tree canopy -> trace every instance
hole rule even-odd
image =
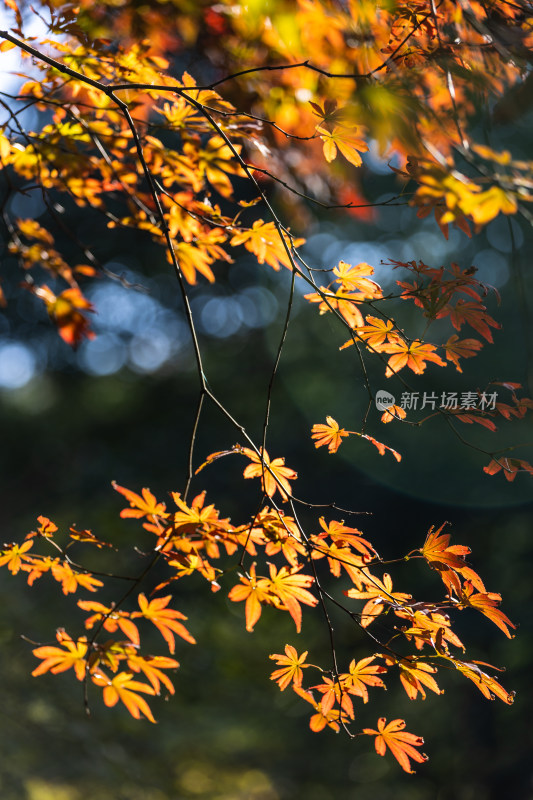
[[[296,635],[271,654],[271,678],[281,692],[293,692],[308,711],[310,729],[372,739],[378,756],[390,753],[406,773],[426,760],[421,736],[410,731],[394,709],[360,724],[361,710],[398,678],[409,700],[442,693],[441,675],[470,680],[485,698],[513,704],[512,678],[472,652],[458,618],[480,614],[511,640],[517,626],[500,607],[501,595],[477,572],[476,555],[440,520],[408,541],[371,541],[364,531],[364,467],[426,499],[443,484],[443,462],[476,483],[469,499],[477,504],[481,493],[528,499],[533,468],[527,450],[531,427],[531,336],[527,306],[530,281],[517,257],[532,222],[532,169],[521,125],[530,108],[533,5],[524,1],[259,0],[238,2],[78,3],[43,2],[27,6],[4,0],[0,56],[19,77],[0,93],[1,208],[6,242],[0,297],[13,334],[4,348],[7,380],[16,386],[22,362],[47,357],[67,374],[81,364],[92,375],[108,375],[125,364],[124,328],[132,364],[141,374],[194,375],[195,389],[178,409],[181,465],[168,477],[165,496],[146,487],[152,474],[139,468],[133,489],[113,480],[130,533],[116,537],[78,525],[62,525],[45,515],[0,550],[0,566],[32,587],[36,596],[56,590],[78,609],[78,629],[43,631],[34,648],[33,676],[71,671],[83,687],[85,707],[123,705],[134,718],[156,722],[159,693],[175,694],[172,674],[198,639],[186,613],[195,593],[222,593],[241,610],[247,632],[288,615]],[[431,454],[417,490],[404,448],[420,447],[419,428],[431,435]],[[319,663],[305,642],[305,619],[320,616],[328,655]],[[241,360],[242,340],[273,323],[260,363]],[[299,390],[305,370],[311,396],[302,424],[287,421],[284,402],[307,403]],[[358,406],[345,420],[339,414],[349,372]],[[119,266],[124,251],[141,260],[144,284]],[[352,506],[340,486],[359,479],[361,492]],[[396,232],[370,247],[368,231]],[[335,473],[324,498],[320,474]],[[352,229],[359,237],[345,245],[341,234]]]

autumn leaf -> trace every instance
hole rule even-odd
[[[472,327],[489,342],[493,344],[493,339],[490,327],[497,329],[501,329],[501,324],[497,323],[486,311],[486,308],[481,303],[459,300],[456,305],[450,312],[450,319],[454,327],[458,330],[466,323]]]
[[[230,600],[236,602],[245,601],[246,631],[252,632],[261,615],[262,609],[261,603],[272,604],[273,600],[269,588],[269,581],[265,578],[257,578],[256,574],[255,563],[251,563],[249,575],[240,576],[241,585],[237,585],[232,588],[228,596]]]
[[[302,698],[312,705],[316,713],[311,717],[309,727],[314,732],[319,732],[327,726],[331,728],[336,732],[340,730],[339,722],[347,723],[349,719],[345,712],[338,709],[331,709],[325,712],[320,702],[317,702],[312,692],[297,686],[293,686],[293,690]]]
[[[381,351],[393,354],[388,362],[385,376],[390,377],[406,366],[412,370],[415,374],[422,374],[425,370],[427,365],[426,362],[430,361],[440,366],[446,366],[446,363],[437,355],[435,346],[418,341],[414,341],[409,344],[400,339],[383,346]]]
[[[7,565],[9,570],[13,575],[17,574],[26,562],[30,561],[31,557],[26,555],[25,554],[33,547],[33,540],[29,539],[20,546],[14,543],[7,546],[4,550],[0,551],[0,566]]]
[[[277,608],[285,609],[289,612],[295,623],[298,634],[301,629],[302,613],[300,603],[310,606],[318,605],[318,599],[307,590],[314,584],[313,576],[297,574],[303,567],[289,568],[284,566],[278,571],[275,565],[269,564],[270,579],[267,583],[268,590],[274,598],[274,603]]]
[[[363,438],[367,440],[377,448],[380,455],[384,455],[387,450],[393,455],[397,462],[400,462],[402,458],[401,454],[392,448],[380,442],[373,437],[369,435],[365,434],[358,434]]]
[[[476,661],[472,662],[464,662],[451,659],[457,670],[474,683],[484,696],[488,699],[492,700],[497,697],[510,706],[514,702],[515,692],[507,692],[501,684],[494,678],[481,670],[479,665],[488,666],[494,669],[491,665]]]
[[[55,674],[74,668],[77,679],[81,681],[85,678],[86,666],[86,658],[88,650],[87,638],[84,636],[75,641],[63,629],[59,629],[56,634],[56,639],[62,647],[48,646],[38,647],[31,652],[38,658],[43,659],[41,664],[31,672],[33,676],[41,675],[48,671]]]
[[[479,611],[483,614],[502,630],[508,638],[513,638],[508,626],[517,628],[502,611],[497,608],[501,601],[501,595],[496,593],[488,593],[484,592],[474,593],[474,587],[471,581],[465,581],[459,600],[459,607],[471,607]]]
[[[308,651],[306,651],[299,656],[295,648],[291,645],[285,645],[285,655],[279,654],[273,654],[268,657],[276,662],[282,669],[275,670],[269,678],[277,682],[282,692],[292,683],[296,686],[301,686],[303,677],[302,669],[312,666],[304,663],[307,657]]]
[[[331,416],[326,416],[326,424],[317,424],[313,425],[311,438],[315,440],[315,447],[318,448],[327,444],[329,453],[336,453],[342,441],[342,437],[347,437],[351,433],[340,428],[338,424]]]
[[[129,612],[119,610],[115,611],[113,607],[109,607],[99,602],[78,600],[78,607],[85,611],[95,612],[85,620],[85,627],[89,630],[93,628],[96,623],[103,621],[103,628],[109,632],[114,633],[119,629],[122,631],[129,641],[136,645],[140,644],[139,632],[137,626],[131,621]]]
[[[275,458],[271,462],[267,452],[260,449],[261,456],[249,448],[242,448],[242,454],[246,455],[253,463],[246,467],[243,474],[246,479],[251,478],[260,477],[262,488],[269,497],[273,497],[276,491],[278,491],[285,502],[292,493],[292,489],[288,481],[293,480],[297,478],[297,473],[293,470],[285,466],[285,459],[282,457]]]
[[[447,360],[452,361],[455,365],[458,372],[463,372],[459,362],[459,358],[469,358],[475,356],[482,347],[482,343],[475,339],[469,339],[459,340],[458,335],[454,334],[448,340],[444,346]]]
[[[349,667],[349,672],[341,675],[340,680],[348,693],[361,697],[365,705],[368,701],[368,687],[386,688],[384,682],[377,676],[387,672],[387,667],[373,663],[375,656],[369,656],[358,661],[352,660]]]
[[[374,620],[378,616],[389,606],[401,606],[411,599],[411,595],[404,593],[394,592],[392,578],[388,573],[385,573],[382,581],[372,575],[371,581],[367,576],[366,570],[362,575],[367,587],[366,590],[353,589],[345,590],[344,594],[348,597],[354,599],[364,599],[368,601],[363,608],[360,619],[360,623],[363,628],[368,627]]]
[[[333,273],[336,277],[336,281],[340,284],[343,291],[353,293],[357,292],[359,300],[382,298],[382,292],[381,287],[374,281],[368,277],[374,273],[374,268],[365,262],[362,262],[354,266],[341,260],[337,266],[333,269]]]
[[[103,687],[103,697],[105,705],[112,708],[120,700],[135,719],[139,719],[143,715],[153,723],[155,723],[152,713],[146,701],[137,693],[141,692],[146,694],[155,695],[156,693],[153,686],[135,681],[131,673],[121,672],[111,679],[99,672],[92,675],[92,681],[98,686]]]
[[[103,586],[103,582],[95,577],[89,572],[83,572],[73,569],[68,562],[55,561],[50,568],[54,579],[62,584],[62,588],[63,594],[75,593],[80,586],[91,592],[95,592],[99,588]]]
[[[366,728],[362,731],[365,735],[376,735],[375,744],[376,752],[383,756],[388,748],[399,763],[403,770],[412,774],[410,759],[423,764],[429,757],[414,748],[424,744],[423,738],[404,731],[406,721],[399,719],[395,719],[387,724],[386,718],[382,717],[378,721],[378,730]]]
[[[139,654],[132,648],[133,652],[127,652],[127,665],[129,669],[136,673],[143,672],[158,695],[160,691],[160,683],[164,685],[170,694],[175,694],[174,686],[168,675],[161,670],[168,669],[175,669],[179,667],[179,662],[172,658],[161,656],[143,656]]]
[[[424,545],[419,551],[426,560],[431,568],[435,569],[439,572],[444,583],[449,591],[454,590],[457,594],[461,594],[461,585],[459,575],[471,581],[474,586],[481,592],[486,591],[483,582],[478,574],[465,563],[465,558],[470,552],[470,547],[459,545],[449,545],[450,534],[442,534],[446,522],[436,530],[431,526]]]
[[[50,318],[54,321],[63,340],[74,348],[84,339],[95,339],[95,334],[90,328],[88,321],[82,312],[88,311],[93,312],[94,308],[77,287],[68,289],[56,296],[47,286],[44,285],[33,290],[34,294],[44,301]]]
[[[428,688],[436,694],[443,694],[443,690],[440,689],[433,676],[437,671],[437,667],[419,660],[415,657],[408,656],[403,658],[389,655],[390,654],[382,654],[382,657],[389,666],[398,665],[400,672],[400,680],[410,700],[415,700],[419,693],[424,700],[426,697],[424,686]]]
[[[400,406],[396,405],[392,405],[387,408],[384,412],[381,417],[381,421],[386,424],[390,422],[394,419],[402,420],[406,418],[406,413],[405,409]]]
[[[233,236],[229,243],[233,246],[243,244],[249,252],[253,253],[260,264],[267,263],[277,271],[282,265],[291,270],[293,269],[291,248],[300,246],[305,241],[299,237],[290,239],[287,233],[283,233],[283,241],[274,223],[256,219],[251,229],[241,231]]]
[[[331,132],[320,126],[316,129],[323,143],[323,149],[324,155],[328,163],[332,161],[337,157],[337,148],[345,158],[352,164],[357,167],[361,166],[362,162],[360,152],[368,152],[368,146],[364,140],[352,134],[352,132],[357,130],[355,125],[348,130],[339,126],[335,126]]]
[[[507,481],[512,482],[519,471],[528,472],[533,475],[533,466],[528,462],[524,460],[505,457],[500,457],[497,459],[492,459],[490,463],[486,466],[483,469],[486,474],[491,475],[497,474],[502,469]]]
[[[123,509],[120,513],[121,518],[141,518],[145,515],[148,519],[152,519],[156,517],[167,518],[169,515],[165,513],[166,507],[164,503],[158,503],[153,494],[146,488],[142,489],[142,497],[134,492],[119,485],[113,480],[112,485],[115,490],[126,497],[130,504],[130,508]]]
[[[131,615],[132,618],[142,617],[152,622],[160,632],[167,643],[169,650],[172,655],[175,651],[175,643],[174,634],[176,634],[191,644],[195,644],[196,640],[179,620],[185,620],[188,618],[180,612],[167,608],[168,604],[173,597],[170,595],[155,599],[149,602],[142,592],[138,597],[140,612],[133,612]]]

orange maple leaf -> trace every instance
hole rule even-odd
[[[362,262],[356,265],[352,265],[341,260],[338,265],[333,269],[333,273],[336,277],[336,281],[340,284],[343,291],[352,293],[358,291],[360,300],[373,299],[382,297],[382,291],[380,286],[373,280],[368,277],[374,273],[374,268],[365,262]]]
[[[400,668],[400,680],[409,698],[413,700],[417,698],[418,692],[424,700],[426,696],[424,685],[437,694],[443,694],[443,690],[440,689],[433,676],[437,671],[437,668],[427,663],[420,661],[415,657],[408,656],[403,658],[393,656],[386,654],[381,655],[389,666],[396,665]]]
[[[285,655],[279,654],[270,654],[269,659],[276,660],[276,664],[282,667],[271,674],[270,679],[277,682],[282,692],[292,683],[296,686],[301,686],[303,677],[302,669],[312,666],[304,663],[308,654],[308,650],[299,655],[294,647],[287,644],[285,647]]]
[[[424,763],[429,757],[414,748],[424,744],[423,738],[404,731],[406,721],[399,719],[394,720],[387,724],[386,718],[382,717],[378,721],[378,730],[366,728],[362,731],[365,735],[376,735],[375,744],[376,752],[383,756],[388,748],[399,763],[403,770],[412,774],[410,759],[419,763]]]
[[[171,695],[175,693],[174,685],[166,674],[161,670],[166,669],[175,669],[179,667],[179,662],[172,658],[161,656],[141,656],[131,647],[132,652],[127,651],[127,662],[128,668],[137,673],[142,671],[148,679],[153,687],[156,693],[159,694],[161,682],[162,682]]]
[[[64,594],[75,593],[80,586],[91,592],[97,591],[97,588],[103,586],[103,582],[93,576],[89,573],[81,572],[77,570],[73,570],[68,562],[61,562],[58,559],[51,564],[51,571],[54,579],[62,584],[62,590]]]
[[[0,551],[0,566],[7,565],[10,572],[14,575],[23,567],[24,562],[31,562],[31,556],[26,556],[25,554],[33,545],[33,540],[29,539],[21,545],[13,543],[7,546],[4,550]]]
[[[90,328],[88,321],[81,311],[94,311],[92,304],[84,297],[79,288],[69,288],[57,296],[46,286],[44,285],[33,290],[34,294],[44,301],[49,315],[57,326],[59,334],[67,344],[76,347],[84,338],[91,339],[95,338],[95,334]]]
[[[311,606],[316,606],[319,600],[307,590],[314,582],[314,577],[307,575],[301,575],[297,574],[303,567],[289,568],[284,566],[278,571],[274,564],[269,564],[270,579],[267,583],[268,590],[273,597],[273,603],[277,608],[287,610],[293,619],[298,633],[300,632],[302,616],[301,603]]]
[[[370,656],[358,661],[352,660],[349,667],[349,672],[340,675],[340,680],[344,688],[351,694],[361,697],[365,705],[368,701],[368,686],[386,688],[384,683],[377,675],[387,672],[387,668],[381,665],[372,664],[376,656]]]
[[[336,731],[340,730],[339,721],[346,723],[349,719],[345,712],[338,709],[332,709],[324,711],[321,704],[315,700],[313,693],[300,687],[293,686],[293,690],[302,698],[312,705],[316,712],[310,719],[310,729],[314,732],[318,732],[322,730],[327,726]]]
[[[368,146],[364,140],[358,137],[353,135],[352,131],[358,130],[356,127],[351,127],[349,131],[345,128],[336,125],[331,132],[325,128],[318,126],[317,130],[323,143],[323,149],[324,155],[328,163],[332,161],[337,157],[337,148],[341,153],[349,162],[355,166],[361,166],[362,162],[360,152],[368,152]]]
[[[458,372],[463,372],[459,362],[459,358],[469,358],[475,356],[482,347],[482,343],[478,340],[474,339],[469,339],[459,340],[458,336],[454,334],[448,340],[444,346],[447,360],[452,361],[455,365]]]
[[[380,442],[371,436],[366,434],[360,434],[361,438],[365,439],[372,443],[378,450],[380,455],[384,455],[387,450],[391,452],[397,462],[400,462],[402,458],[401,454],[392,448]]]
[[[262,613],[262,607],[261,603],[272,604],[273,600],[269,590],[269,581],[265,578],[257,578],[255,566],[255,562],[250,566],[249,576],[240,576],[241,584],[233,587],[229,593],[228,598],[234,602],[246,601],[245,609],[246,623],[246,631],[252,632]]]
[[[426,560],[430,567],[439,571],[442,579],[449,592],[453,588],[457,594],[461,594],[461,585],[456,573],[471,581],[479,591],[484,592],[485,588],[481,577],[465,563],[465,557],[471,552],[469,547],[460,545],[449,545],[450,534],[441,534],[446,523],[436,530],[431,526],[424,545],[419,551]]]
[[[502,599],[500,594],[481,592],[474,594],[474,587],[471,581],[465,581],[459,600],[459,607],[471,607],[481,612],[503,631],[508,638],[514,638],[507,627],[517,628],[502,611],[497,608]]]
[[[315,440],[315,447],[318,448],[327,444],[329,453],[336,453],[342,441],[342,438],[349,436],[350,432],[340,428],[337,422],[330,416],[326,416],[326,424],[315,424],[312,429],[311,438]]]
[[[506,457],[500,457],[497,459],[493,459],[488,465],[483,468],[484,472],[489,475],[494,475],[503,469],[505,477],[509,483],[513,481],[519,471],[523,471],[528,472],[533,475],[533,466],[528,462],[524,460],[508,458]]]
[[[33,676],[41,675],[48,671],[55,674],[74,668],[75,673],[78,680],[83,680],[86,672],[86,657],[88,649],[87,638],[84,636],[75,641],[62,629],[57,629],[56,638],[62,647],[48,646],[38,647],[31,652],[38,658],[44,659],[32,673]]]
[[[422,374],[425,370],[427,361],[433,362],[440,366],[446,366],[446,362],[437,355],[435,346],[415,340],[410,344],[398,338],[398,339],[382,347],[383,352],[389,353],[393,354],[388,362],[385,376],[390,377],[406,366],[410,368],[415,374]]]
[[[152,520],[155,517],[167,518],[169,515],[165,513],[166,507],[164,503],[158,503],[154,495],[146,488],[142,488],[142,497],[134,492],[119,485],[113,480],[112,485],[115,490],[126,497],[130,504],[130,508],[123,509],[120,513],[120,518],[141,518],[145,516]]]
[[[251,229],[241,231],[232,237],[230,244],[234,246],[244,244],[245,248],[256,256],[260,264],[267,263],[277,271],[283,265],[292,271],[293,267],[291,253],[291,248],[299,246],[304,243],[304,239],[292,237],[292,240],[287,233],[283,233],[283,241],[274,223],[256,219]]]
[[[387,606],[402,606],[413,596],[403,593],[393,592],[393,585],[391,576],[387,573],[385,573],[381,582],[376,576],[371,581],[365,580],[367,587],[367,591],[361,591],[357,589],[349,589],[343,593],[348,597],[354,599],[366,599],[367,601],[361,613],[360,623],[363,628],[368,627],[373,621],[378,616],[384,611]],[[367,575],[366,569],[362,575],[363,579]]]
[[[167,608],[168,604],[173,596],[169,595],[155,599],[149,602],[142,592],[138,597],[140,612],[132,612],[131,618],[142,617],[151,621],[158,629],[167,643],[169,650],[172,655],[175,651],[175,644],[174,633],[190,643],[195,645],[196,641],[183,624],[177,620],[185,620],[188,618],[180,612]]]
[[[463,324],[467,323],[481,334],[488,342],[493,343],[493,339],[490,327],[498,329],[501,328],[501,324],[497,323],[486,311],[486,307],[477,302],[468,302],[463,300],[459,300],[456,305],[450,312],[450,317],[452,324],[459,331]]]
[[[136,693],[141,692],[146,694],[155,695],[155,691],[153,686],[149,685],[133,680],[133,674],[125,672],[121,672],[110,679],[102,673],[95,673],[91,676],[93,682],[104,689],[103,694],[104,703],[109,707],[114,706],[120,700],[126,707],[130,713],[135,719],[139,719],[143,715],[149,719],[154,724],[155,720],[149,707],[147,702]]]
[[[271,461],[265,449],[264,453],[261,447],[259,455],[249,448],[242,448],[242,454],[246,455],[253,463],[246,467],[243,474],[246,479],[251,478],[260,477],[263,490],[269,497],[273,497],[277,490],[285,502],[292,493],[292,489],[288,481],[293,480],[297,478],[297,473],[290,468],[285,466],[285,459],[281,457],[276,458]]]
[[[461,672],[466,677],[475,683],[477,687],[486,698],[492,700],[497,697],[510,706],[514,702],[515,692],[507,692],[501,684],[494,678],[481,670],[479,665],[488,666],[494,669],[491,665],[484,662],[477,661],[471,662],[464,662],[451,659],[457,670]]]
[[[79,600],[78,605],[82,610],[96,612],[86,619],[85,624],[86,629],[91,630],[97,622],[104,620],[103,624],[103,628],[109,632],[114,633],[119,629],[125,634],[129,641],[136,645],[140,644],[139,632],[137,626],[131,621],[129,612],[119,611],[115,611],[112,607],[108,607],[101,603],[93,601],[87,601]]]

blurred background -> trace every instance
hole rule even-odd
[[[371,741],[309,731],[306,705],[288,691],[281,694],[269,680],[272,664],[267,657],[290,642],[319,663],[328,662],[328,632],[318,615],[305,610],[302,634],[296,636],[292,621],[266,609],[253,635],[245,633],[243,605],[227,601],[231,575],[216,595],[194,578],[175,585],[176,606],[186,614],[199,646],[177,645],[176,696],[151,703],[158,725],[133,720],[123,708],[108,709],[93,696],[90,720],[85,717],[81,687],[73,676],[31,678],[33,644],[51,641],[58,625],[81,633],[83,614],[44,581],[32,589],[3,569],[0,585],[0,676],[2,681],[0,794],[3,800],[337,800],[492,800],[533,798],[531,758],[532,569],[533,565],[531,475],[519,474],[513,483],[482,473],[488,458],[460,441],[439,418],[420,426],[380,422],[381,412],[371,408],[366,432],[402,453],[402,464],[353,436],[334,456],[314,449],[309,428],[331,414],[345,429],[358,430],[368,399],[354,348],[339,353],[345,330],[302,298],[309,288],[298,283],[289,332],[274,390],[267,449],[299,472],[298,496],[319,503],[335,502],[358,513],[345,521],[363,531],[384,558],[398,557],[421,545],[430,526],[450,522],[453,542],[472,547],[472,563],[490,590],[503,594],[503,611],[520,626],[512,643],[484,617],[464,615],[456,629],[471,645],[468,655],[507,668],[501,683],[518,693],[513,707],[485,700],[472,683],[443,673],[440,682],[445,695],[411,703],[400,686],[374,691],[368,706],[359,706],[359,727],[374,727],[378,716],[406,718],[408,730],[424,736],[430,761],[406,776],[390,756],[377,758]],[[73,203],[66,209],[69,225],[116,277],[96,279],[86,293],[97,309],[91,324],[99,336],[72,351],[58,336],[37,299],[19,287],[20,274],[3,232],[2,275],[9,306],[0,315],[1,525],[3,541],[21,540],[42,513],[63,527],[75,524],[121,546],[119,570],[136,568],[142,558],[132,550],[150,541],[136,524],[117,518],[123,501],[111,490],[111,479],[136,491],[148,485],[161,500],[184,487],[189,436],[197,399],[195,366],[177,288],[163,253],[142,234],[107,231]],[[501,306],[491,293],[487,309],[503,326],[463,372],[429,366],[424,375],[407,379],[414,392],[474,391],[490,380],[521,382],[531,395],[531,229],[519,219],[497,219],[473,239],[453,230],[447,242],[432,218],[422,220],[404,203],[364,212],[304,215],[305,255],[316,268],[368,261],[386,294],[407,274],[392,270],[388,259],[477,267],[479,279],[501,292]],[[267,388],[287,306],[290,278],[245,255],[233,264],[216,267],[217,282],[189,288],[211,388],[255,439],[260,440]],[[202,471],[193,485],[237,524],[247,520],[257,501],[256,487],[242,484],[242,496],[234,491],[244,464],[238,459],[225,459]],[[358,189],[370,203],[393,201],[400,187],[375,147],[365,156]],[[236,433],[213,407],[207,407],[199,431],[195,464],[237,442]],[[460,434],[471,444],[489,449],[533,441],[532,424],[526,421],[491,432],[462,424]],[[426,569],[410,564],[396,568],[396,587],[436,599],[442,595],[439,579]],[[512,140],[514,157],[528,157],[530,114],[493,132],[493,146]],[[38,191],[28,188],[8,201],[9,216],[43,220],[46,210]],[[372,654],[367,642],[340,617],[335,622],[343,661]],[[370,384],[400,396],[404,387],[369,359]],[[411,330],[422,323],[408,303],[397,302],[392,314]],[[57,241],[66,259],[76,257],[71,240]],[[302,515],[309,530],[319,514]],[[164,652],[156,635],[152,652]]]

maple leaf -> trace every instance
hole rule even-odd
[[[423,738],[404,731],[406,721],[399,719],[393,720],[387,724],[386,718],[382,717],[378,719],[378,730],[364,728],[362,732],[368,735],[376,735],[375,747],[378,754],[383,756],[388,748],[399,763],[403,770],[412,774],[410,759],[419,763],[424,763],[429,757],[414,748],[424,744]]]
[[[374,268],[365,262],[362,262],[354,266],[341,260],[338,265],[333,269],[333,273],[340,284],[343,291],[352,293],[358,291],[360,300],[382,298],[382,291],[379,285],[368,277],[374,273]]]
[[[506,457],[499,457],[498,459],[494,459],[486,466],[483,469],[486,474],[492,475],[496,474],[503,469],[506,480],[511,482],[515,479],[516,475],[519,471],[526,471],[533,475],[533,466],[528,462],[524,460],[508,458]]]
[[[100,587],[105,584],[88,572],[81,572],[77,570],[73,570],[68,562],[62,562],[56,561],[52,563],[51,570],[54,579],[62,584],[62,590],[64,594],[75,593],[80,586],[94,593]]]
[[[285,647],[285,655],[279,654],[270,654],[269,659],[276,660],[276,664],[282,667],[271,674],[270,679],[277,682],[282,692],[292,683],[296,686],[301,687],[303,676],[302,669],[312,666],[304,663],[308,654],[308,650],[299,655],[294,647],[287,644]]]
[[[320,706],[322,714],[325,715],[333,708],[335,704],[339,705],[345,713],[348,718],[353,719],[354,715],[353,703],[348,693],[344,689],[341,679],[335,681],[331,678],[325,677],[323,683],[310,688],[319,691],[322,695]]]
[[[474,302],[469,302],[462,300],[458,300],[457,304],[450,312],[450,319],[456,330],[460,330],[463,324],[467,323],[472,327],[489,342],[493,344],[493,339],[490,327],[500,329],[501,325],[494,320],[486,311],[486,307],[480,303]]]
[[[218,516],[218,512],[213,504],[204,507],[206,492],[204,491],[193,498],[190,507],[182,500],[180,494],[176,492],[171,493],[173,500],[180,510],[173,515],[174,526],[179,530],[180,534],[193,532],[200,528],[208,531],[217,528],[217,530],[225,526],[226,521],[219,520]]]
[[[462,591],[459,597],[459,607],[471,607],[481,612],[503,631],[508,638],[513,638],[508,626],[513,628],[517,628],[502,611],[497,608],[502,599],[500,594],[481,592],[474,594],[474,587],[471,581],[465,581]]]
[[[237,585],[232,588],[228,596],[230,600],[235,602],[246,601],[245,609],[246,623],[246,631],[252,632],[261,615],[262,609],[261,603],[272,604],[273,602],[269,589],[269,581],[265,578],[257,578],[255,566],[255,562],[250,566],[249,576],[240,576],[241,585]]]
[[[270,579],[267,583],[268,589],[273,596],[276,607],[287,610],[293,619],[298,633],[300,632],[302,615],[300,603],[310,606],[316,606],[319,600],[307,590],[314,582],[314,577],[307,575],[297,575],[303,567],[289,568],[284,566],[278,571],[274,564],[269,564]]]
[[[103,697],[105,705],[112,708],[117,702],[121,701],[135,719],[139,719],[143,715],[155,724],[155,720],[149,707],[147,702],[137,694],[141,692],[146,694],[155,695],[155,690],[152,686],[133,680],[133,673],[121,672],[111,679],[99,672],[92,675],[92,681],[97,685],[103,688]]]
[[[342,437],[347,437],[350,433],[340,428],[338,424],[331,416],[326,416],[326,424],[317,424],[313,425],[311,438],[315,440],[315,447],[318,448],[327,444],[329,453],[336,453],[342,441]]]
[[[328,163],[332,161],[337,157],[337,148],[347,160],[356,167],[361,166],[362,162],[360,152],[368,152],[368,146],[365,141],[352,133],[357,131],[357,126],[351,127],[349,131],[345,128],[336,125],[331,132],[320,126],[316,129],[319,134],[323,142],[323,149],[324,155]]]
[[[398,339],[382,347],[382,351],[388,353],[393,353],[388,362],[385,376],[390,377],[406,366],[410,368],[415,374],[422,374],[425,370],[427,361],[433,362],[440,366],[446,366],[446,363],[437,355],[435,346],[415,340],[409,344],[402,340]]]
[[[363,591],[356,589],[349,589],[344,592],[345,595],[353,599],[366,599],[367,601],[361,613],[360,623],[363,628],[368,627],[374,619],[382,613],[387,606],[401,606],[411,599],[411,595],[403,593],[393,592],[393,585],[391,576],[387,573],[384,574],[382,582],[377,577],[372,577],[372,581],[366,579],[366,570],[362,575],[368,587],[367,590]]]
[[[142,617],[151,621],[158,629],[167,643],[170,653],[174,655],[175,649],[175,643],[174,634],[176,634],[191,644],[195,644],[196,640],[179,620],[185,620],[188,618],[180,612],[167,608],[168,604],[173,597],[170,595],[155,599],[149,602],[142,592],[138,597],[140,612],[132,612],[131,618]]]
[[[89,530],[78,531],[75,527],[70,527],[69,532],[70,538],[81,543],[86,543],[93,544],[100,549],[104,547],[113,547],[113,545],[98,538]]]
[[[348,693],[361,697],[365,705],[368,701],[368,686],[386,688],[384,682],[377,675],[387,672],[387,667],[372,663],[376,656],[369,656],[358,661],[352,660],[349,667],[349,672],[340,675],[340,680]]]
[[[134,492],[119,485],[113,480],[112,485],[115,490],[125,496],[130,504],[130,508],[123,509],[120,513],[121,518],[141,518],[145,516],[150,519],[157,517],[168,518],[168,513],[165,513],[166,507],[164,503],[158,503],[154,495],[146,488],[142,488],[142,497]]]
[[[300,687],[293,686],[293,690],[301,697],[313,706],[316,712],[310,719],[310,729],[314,732],[319,732],[327,726],[331,728],[336,732],[340,730],[339,721],[346,723],[349,719],[344,711],[337,709],[332,709],[324,711],[321,704],[315,700],[313,693]]]
[[[20,546],[14,543],[7,546],[4,550],[0,551],[0,566],[7,565],[10,572],[14,575],[18,573],[21,568],[23,568],[23,563],[31,560],[31,556],[26,556],[25,554],[33,545],[33,540],[29,539]]]
[[[49,646],[38,647],[32,651],[37,658],[44,659],[32,673],[32,677],[41,675],[48,671],[55,674],[74,668],[77,679],[81,681],[85,678],[86,666],[86,657],[88,650],[87,638],[83,636],[75,641],[62,629],[57,629],[56,638],[61,647]]]
[[[241,231],[232,237],[230,244],[234,246],[244,244],[247,250],[255,255],[260,264],[267,263],[277,271],[282,265],[291,270],[293,269],[292,259],[290,255],[292,247],[298,247],[305,242],[300,238],[290,238],[288,234],[283,231],[283,241],[274,223],[256,219],[251,229]]]
[[[510,706],[514,702],[515,692],[507,692],[496,679],[481,670],[479,665],[492,667],[484,662],[475,661],[473,662],[466,662],[450,659],[456,668],[460,672],[473,682],[486,698],[492,700],[497,697]]]
[[[400,672],[400,680],[409,698],[413,700],[417,698],[419,692],[423,700],[427,697],[423,686],[425,686],[437,694],[443,694],[432,675],[437,672],[437,668],[427,663],[420,661],[415,657],[407,657],[401,658],[382,653],[382,656],[388,665],[398,665]]]
[[[142,671],[147,678],[157,694],[159,694],[161,682],[166,687],[170,694],[175,694],[174,685],[166,674],[161,670],[166,669],[175,669],[179,667],[179,662],[172,658],[161,656],[142,656],[135,652],[127,652],[127,664],[128,668],[137,673]]]
[[[95,334],[90,328],[88,321],[81,311],[94,311],[92,304],[84,297],[79,288],[75,287],[66,290],[56,296],[46,285],[31,290],[35,295],[44,301],[49,315],[57,326],[59,334],[67,344],[76,347],[84,338],[91,339],[95,338]]]
[[[406,411],[400,406],[396,405],[388,406],[384,412],[381,417],[381,421],[385,424],[389,423],[394,419],[405,419],[406,415]]]
[[[401,454],[396,451],[392,448],[380,442],[373,437],[369,435],[365,434],[358,434],[363,438],[367,440],[377,448],[380,455],[384,455],[387,450],[391,452],[397,462],[400,462],[402,458]]]
[[[297,473],[293,470],[285,466],[285,459],[281,457],[276,458],[271,461],[265,449],[264,453],[261,447],[259,455],[249,448],[242,448],[242,454],[246,455],[253,463],[246,467],[243,474],[246,479],[251,478],[260,477],[263,491],[271,498],[278,490],[284,502],[292,493],[292,489],[288,481],[293,480],[297,478]]]
[[[471,581],[479,591],[484,592],[485,588],[482,580],[478,574],[465,563],[465,558],[471,551],[467,546],[457,545],[449,546],[450,534],[441,534],[446,522],[436,532],[432,526],[429,531],[424,545],[419,551],[426,560],[430,567],[439,571],[442,579],[449,592],[453,588],[457,594],[461,594],[461,585],[456,573]]]
[[[463,372],[459,362],[459,358],[469,358],[475,356],[482,347],[482,343],[478,340],[474,339],[469,339],[459,340],[458,336],[454,334],[448,340],[444,346],[447,360],[452,361],[455,365],[458,372]]]
[[[39,527],[37,531],[32,531],[24,538],[28,539],[37,536],[45,538],[53,538],[53,534],[58,531],[58,527],[51,520],[44,516],[41,515],[36,518],[39,523]]]
[[[319,313],[322,314],[335,310],[340,314],[351,329],[358,329],[362,326],[364,321],[362,315],[357,306],[360,301],[360,294],[356,292],[352,293],[348,292],[341,288],[334,292],[320,286],[320,292],[304,295],[304,298],[313,303],[319,303]]]
[[[108,607],[101,603],[93,601],[87,601],[79,600],[78,605],[82,610],[96,612],[85,620],[85,626],[88,630],[92,629],[97,622],[104,620],[103,624],[103,628],[109,632],[114,633],[119,629],[125,634],[129,641],[136,645],[140,644],[139,632],[137,626],[131,621],[129,612],[119,611],[115,611],[113,607]]]

